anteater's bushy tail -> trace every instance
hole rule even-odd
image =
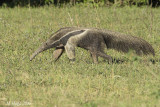
[[[119,51],[125,52],[129,52],[130,48],[131,49],[136,51],[136,54],[140,55],[145,54],[145,55],[150,54],[152,54],[154,57],[155,53],[153,47],[146,41],[140,38],[132,36],[130,36],[123,34],[115,32],[109,31],[105,31],[104,34],[105,34],[104,37],[105,42],[107,46],[107,48],[111,48]]]

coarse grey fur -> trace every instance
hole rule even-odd
[[[150,54],[155,55],[154,49],[152,47],[149,43],[142,39],[141,38],[123,34],[121,33],[115,32],[108,30],[98,29],[94,28],[90,28],[72,27],[65,27],[67,28],[62,28],[60,29],[56,32],[44,43],[34,52],[30,58],[31,61],[38,53],[39,53],[50,48],[56,48],[53,54],[56,61],[63,53],[65,49],[67,54],[67,55],[70,60],[74,60],[75,58],[75,47],[80,47],[89,51],[93,59],[94,64],[95,63],[98,63],[98,58],[99,56],[102,57],[110,62],[112,62],[112,58],[104,52],[104,48],[111,49],[113,49],[124,52],[129,52],[130,48],[131,49],[136,51],[136,54],[140,55],[145,54],[145,55]]]

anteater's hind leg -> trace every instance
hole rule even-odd
[[[112,57],[108,55],[102,51],[98,51],[97,54],[99,56],[103,58],[108,60],[109,63],[112,63]]]
[[[96,52],[92,52],[92,50],[90,53],[94,63],[97,64],[98,62],[98,56]]]

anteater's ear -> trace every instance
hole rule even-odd
[[[55,62],[58,60],[63,53],[64,51],[64,46],[61,45],[57,47],[56,48],[53,53],[53,58]]]

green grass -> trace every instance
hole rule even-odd
[[[127,54],[122,53],[112,50],[105,50],[108,54],[114,57],[122,59],[126,59],[129,60],[121,64],[109,64],[100,58],[99,64],[93,64],[88,52],[79,48],[76,49],[76,60],[74,64],[70,63],[65,53],[58,62],[54,63],[52,57],[53,48],[40,54],[31,62],[29,60],[30,55],[45,41],[49,38],[50,34],[62,27],[71,26],[75,26],[94,27],[107,29],[137,36],[142,38],[151,43],[155,50],[156,54],[154,59],[158,60],[160,56],[160,16],[159,12],[160,8],[155,8],[143,7],[139,8],[135,7],[125,7],[121,8],[113,7],[107,8],[103,7],[99,8],[85,7],[76,6],[71,8],[64,7],[64,8],[49,7],[31,8],[0,8],[0,106],[7,106],[5,105],[15,106],[19,104],[19,106],[26,106],[28,105],[34,107],[75,107],[79,106],[86,107],[129,107],[160,107],[160,61],[153,64],[148,60],[154,57],[150,56],[145,56],[139,57],[131,52]]]

